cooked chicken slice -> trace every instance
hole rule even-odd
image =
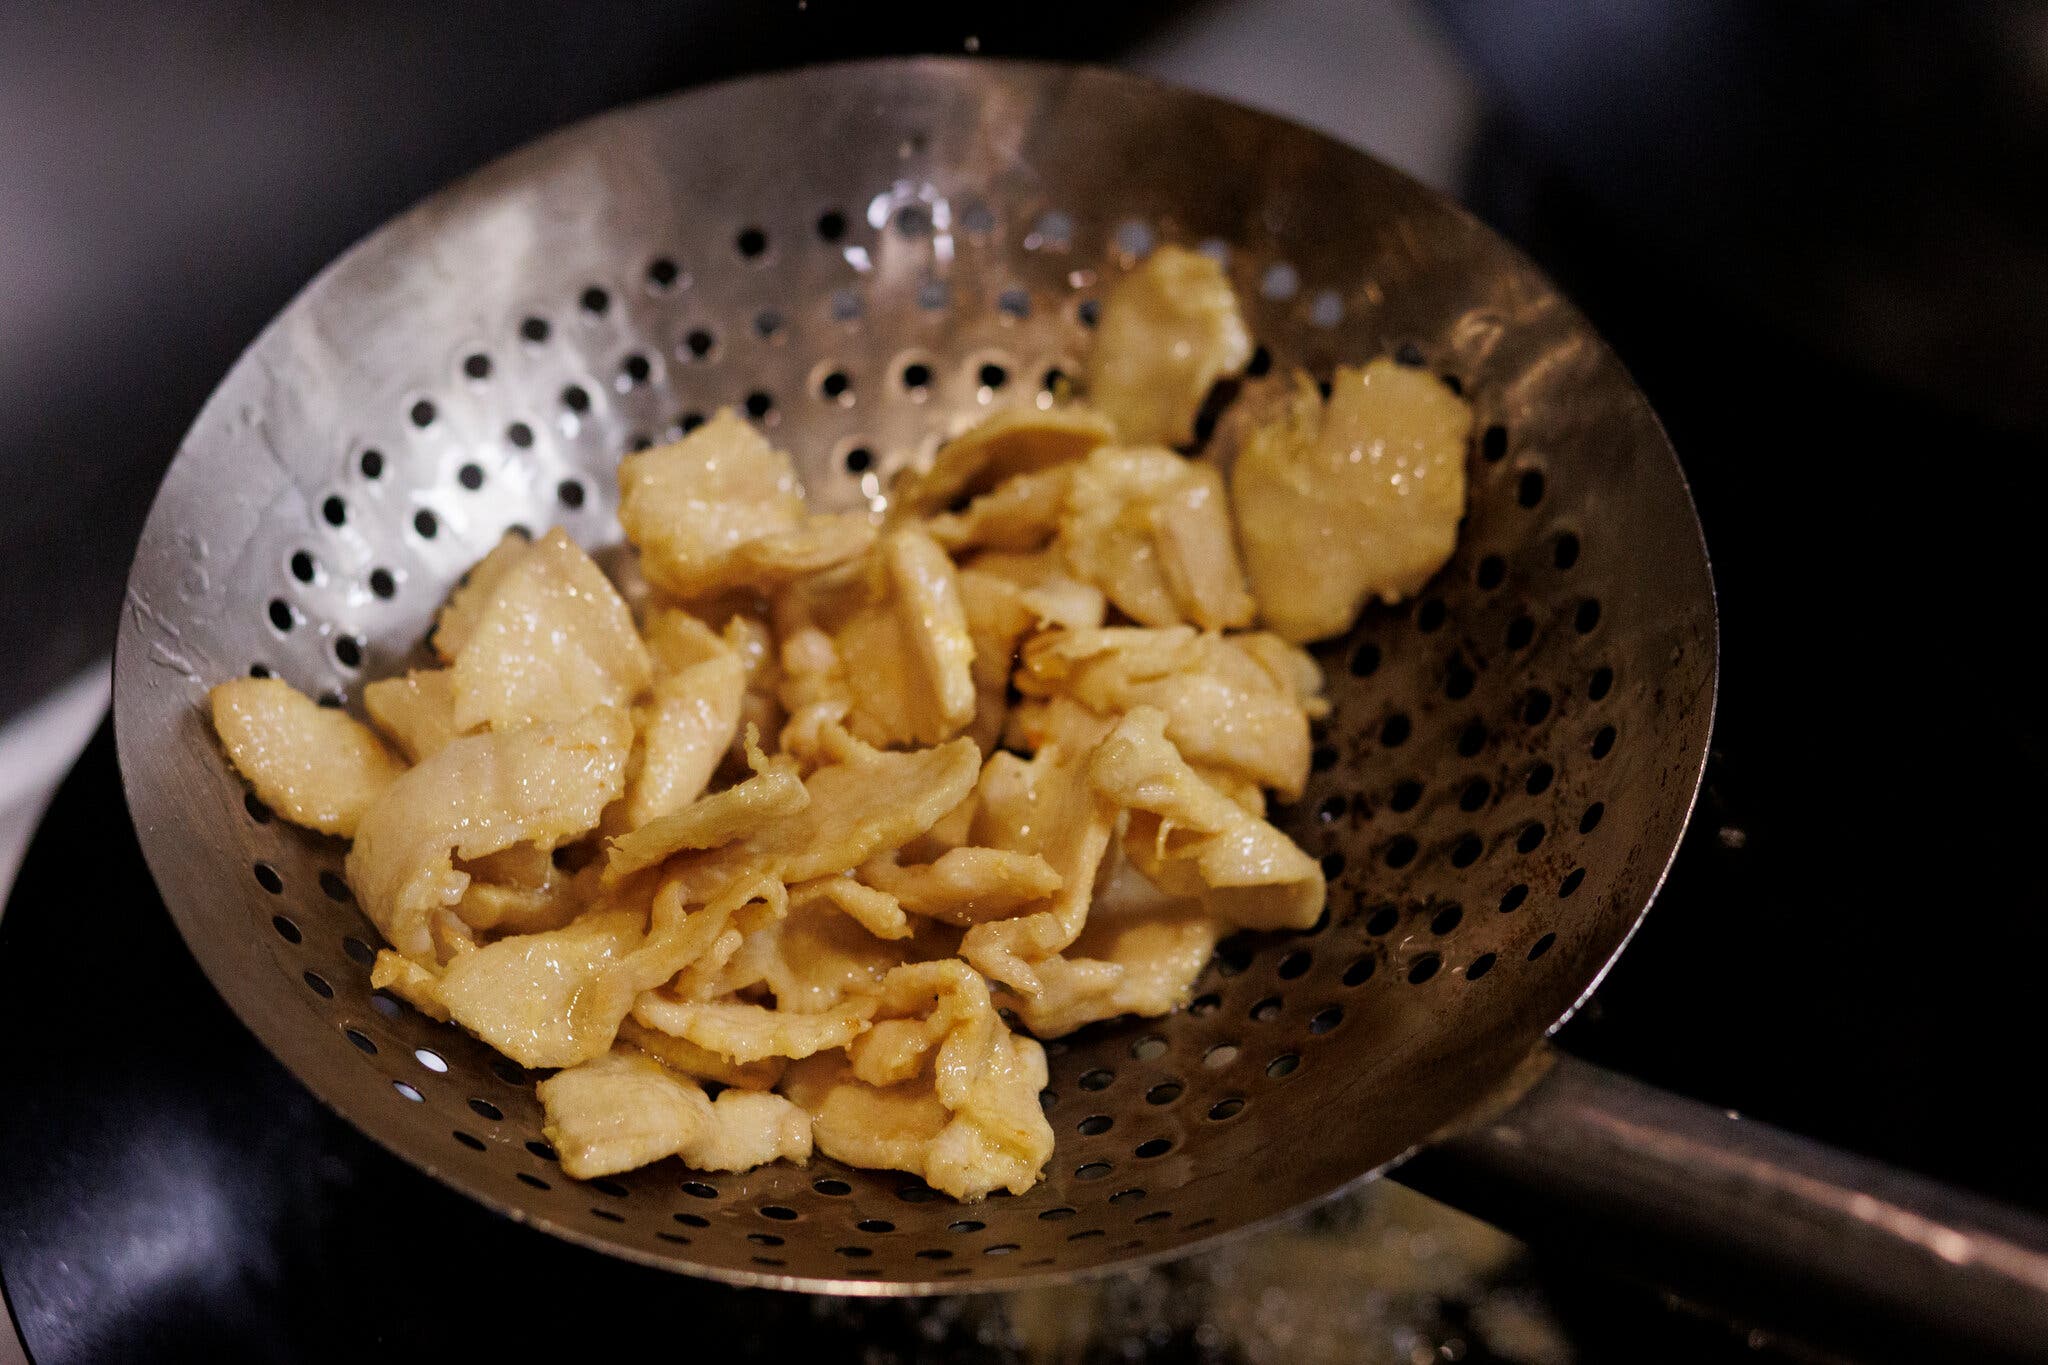
[[[442,974],[437,994],[452,1019],[519,1064],[536,1067],[570,1066],[605,1053],[634,1000],[633,982],[616,966],[645,940],[645,917],[635,910],[598,910],[559,930],[505,938],[454,959]]]
[[[531,548],[531,537],[523,531],[513,530],[505,533],[494,547],[464,575],[439,612],[431,637],[432,647],[444,663],[452,663],[468,641],[483,610],[491,600],[501,579]]]
[[[817,587],[785,604],[782,701],[793,718],[817,702],[845,703],[847,729],[864,740],[877,745],[936,744],[958,734],[974,718],[976,697],[971,667],[974,650],[953,564],[924,530],[911,525],[892,532],[876,545],[859,584],[834,585],[827,601]]]
[[[618,1036],[620,1042],[634,1046],[654,1057],[671,1070],[699,1080],[742,1089],[762,1091],[771,1090],[779,1081],[787,1065],[786,1058],[767,1058],[741,1065],[685,1040],[642,1025],[629,1015],[620,1025]]]
[[[656,679],[651,700],[634,710],[641,741],[641,761],[626,793],[623,819],[631,831],[695,802],[731,748],[741,720],[747,673],[741,657],[721,644],[721,653]]]
[[[699,1170],[742,1171],[780,1158],[807,1161],[812,1148],[809,1120],[802,1110],[779,1096],[733,1089],[710,1101],[700,1086],[635,1048],[619,1047],[541,1082],[537,1090],[545,1110],[544,1134],[557,1151],[563,1170],[575,1179],[593,1179],[646,1165],[672,1154]]]
[[[263,802],[288,821],[320,832],[345,837],[354,835],[366,812],[405,771],[372,731],[338,709],[323,707],[279,679],[244,677],[218,685],[208,694],[214,727],[231,761]]]
[[[1230,480],[1240,540],[1264,621],[1280,636],[1299,643],[1344,633],[1369,597],[1392,603],[1416,592],[1450,558],[1465,505],[1465,458],[1472,417],[1470,407],[1433,375],[1382,358],[1360,369],[1339,367],[1326,404],[1305,378],[1282,416],[1251,434],[1235,461]]]
[[[860,556],[874,536],[864,516],[809,516],[790,459],[730,410],[720,410],[708,423],[675,443],[628,456],[620,465],[620,521],[641,554],[643,571],[655,585],[683,599],[701,598],[735,587],[762,588]]]
[[[599,567],[558,527],[540,539],[499,574],[479,606],[452,668],[455,727],[464,732],[486,725],[502,730],[536,723],[574,719],[598,707],[625,707],[648,688],[652,675],[651,661],[626,605]]]
[[[869,1075],[904,1076],[914,1064],[917,1074],[879,1087],[860,1079],[856,1063],[827,1053],[794,1064],[784,1078],[785,1093],[812,1114],[817,1149],[851,1164],[901,1169],[921,1175],[932,1187],[964,1200],[980,1199],[999,1187],[1021,1194],[1034,1185],[1053,1148],[1053,1136],[1037,1097],[1047,1077],[1043,1051],[1033,1039],[1012,1036],[996,1016],[985,982],[962,962],[949,960],[898,967],[885,981],[880,1011],[894,1019],[918,1021],[915,1027],[889,1030],[869,1067]]]
[[[870,998],[850,999],[820,1013],[802,1013],[741,1002],[694,1002],[673,1000],[656,991],[641,998],[633,1008],[633,1018],[647,1027],[678,1037],[740,1065],[772,1057],[799,1059],[821,1051],[843,1047],[866,1031],[876,1003]]]
[[[1101,589],[1073,578],[1056,552],[1048,550],[1029,554],[990,551],[975,555],[963,569],[1012,582],[1020,591],[1020,602],[1042,626],[1065,626],[1071,628],[1091,628],[1103,625],[1108,603]]]
[[[1252,355],[1252,343],[1223,267],[1204,255],[1174,246],[1163,246],[1113,287],[1104,304],[1087,370],[1088,399],[1110,417],[1123,443],[1138,445],[1186,445],[1193,439],[1195,419],[1216,380],[1240,372]]]
[[[977,548],[1027,553],[1045,548],[1057,533],[1067,502],[1073,467],[1063,465],[1013,476],[989,492],[976,497],[959,513],[944,513],[929,520],[925,526],[936,541],[954,555]]]
[[[883,941],[838,909],[815,897],[798,903],[793,896],[788,917],[749,935],[718,983],[721,994],[761,987],[773,996],[778,1008],[811,1014],[827,1012],[850,999],[873,996],[886,973],[908,957],[930,956],[934,950],[918,940]]]
[[[1033,474],[1079,459],[1095,447],[1115,438],[1110,423],[1102,414],[1077,404],[1042,411],[1031,407],[1003,408],[940,448],[929,470],[902,475],[891,490],[892,518],[934,516],[986,494],[1016,476]]]
[[[1167,715],[1153,707],[1138,707],[1126,715],[1093,754],[1088,767],[1095,790],[1131,813],[1123,844],[1125,853],[1150,882],[1172,895],[1198,896],[1218,919],[1231,926],[1257,930],[1304,929],[1314,926],[1325,903],[1325,884],[1319,865],[1276,828],[1251,814],[1203,781],[1167,738]]]
[[[1037,996],[1012,996],[1007,1002],[1034,1036],[1055,1038],[1089,1023],[1126,1014],[1148,1017],[1166,1014],[1183,1005],[1214,950],[1219,928],[1199,897],[1168,895],[1152,885],[1119,852],[1111,851],[1117,865],[1107,884],[1096,893],[1085,929],[1065,954],[1036,964],[1043,988]]]
[[[1307,778],[1311,746],[1308,722],[1295,682],[1276,681],[1264,653],[1250,652],[1235,635],[1199,634],[1189,627],[1148,628],[1106,627],[1101,629],[1045,632],[1027,641],[1016,685],[1029,696],[1069,696],[1107,717],[1141,706],[1154,706],[1167,713],[1170,739],[1190,761],[1233,771],[1292,800],[1299,795]]]
[[[836,906],[879,939],[890,941],[908,938],[912,932],[903,907],[893,895],[863,883],[848,872],[799,884],[790,888],[792,908],[809,905],[815,900]]]
[[[605,805],[620,796],[632,727],[624,712],[606,708],[571,722],[458,738],[390,784],[362,815],[344,870],[360,906],[397,950],[423,963],[434,957],[427,922],[433,910],[458,904],[471,878],[453,867],[453,856],[476,859],[525,842],[549,850],[595,827]]]
[[[1061,882],[1045,909],[1016,917],[973,924],[962,940],[960,954],[988,977],[1024,994],[1035,994],[1041,985],[1033,966],[1070,946],[1084,925],[1096,874],[1114,827],[1115,809],[1093,789],[1088,777],[1089,757],[1106,724],[1069,702],[1055,708],[1042,743],[1030,761],[1004,752],[993,756],[980,776],[972,839],[977,846],[1042,857]]]
[[[891,854],[869,861],[859,871],[861,880],[887,894],[905,911],[962,927],[1014,915],[1022,908],[1051,896],[1062,887],[1061,875],[1041,855],[994,848],[962,847],[949,850],[929,864],[901,865]]]
[[[414,763],[425,760],[463,732],[455,726],[452,672],[445,669],[413,670],[400,677],[383,678],[365,685],[362,695],[364,706],[373,724]]]
[[[715,849],[762,825],[800,811],[810,800],[794,761],[784,756],[769,758],[762,754],[750,731],[748,754],[755,775],[722,791],[701,798],[683,808],[654,819],[632,831],[611,840],[603,879],[609,884],[654,865],[680,851]]]
[[[1212,468],[1158,447],[1101,447],[1072,469],[1056,547],[1075,577],[1099,587],[1120,610],[1143,625],[1165,626],[1188,622],[1207,629],[1250,625],[1255,608],[1239,561],[1221,476]]]

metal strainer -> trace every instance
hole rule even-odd
[[[1998,1265],[2000,1293],[2042,1269],[1916,1184],[1880,1207],[1966,1241],[1936,1256],[1922,1230],[1837,1208],[1839,1164],[1771,1184],[1797,1152],[1717,1176],[1700,1154],[1738,1150],[1748,1126],[1653,1151],[1603,1107],[1626,1085],[1561,1059],[1530,1088],[1525,1060],[1598,981],[1648,906],[1684,829],[1706,752],[1715,687],[1716,621],[1708,564],[1683,478],[1657,422],[1613,355],[1543,277],[1460,209],[1360,153],[1270,116],[1110,72],[920,59],[841,66],[724,84],[598,118],[515,154],[418,207],[346,254],[265,330],[210,401],[168,474],[140,545],[120,631],[115,711],[127,794],[158,886],[199,962],[245,1022],[315,1093],[397,1154],[507,1215],[625,1258],[740,1283],[857,1293],[1010,1286],[1172,1255],[1339,1190],[1478,1112],[1499,1114],[1449,1142],[1470,1168],[1513,1180],[1549,1162],[1551,1188],[1639,1198],[1655,1182],[1770,1197],[1824,1223],[1834,1249],[1871,1242],[1909,1293]],[[904,1176],[816,1162],[737,1175],[691,1173],[672,1162],[589,1185],[565,1178],[543,1141],[531,1078],[468,1037],[369,991],[373,932],[339,880],[342,846],[285,826],[248,798],[214,743],[200,703],[210,683],[262,669],[353,708],[363,683],[410,660],[451,583],[511,525],[563,525],[588,546],[616,542],[614,466],[628,449],[676,436],[722,404],[741,407],[798,458],[815,503],[878,506],[891,474],[996,404],[1038,400],[1087,353],[1098,299],[1118,274],[1163,240],[1195,245],[1225,261],[1270,366],[1311,371],[1392,352],[1459,385],[1475,407],[1470,513],[1455,559],[1409,607],[1369,610],[1348,639],[1321,651],[1336,711],[1319,732],[1307,795],[1275,817],[1329,873],[1330,915],[1315,932],[1227,942],[1181,1014],[1099,1027],[1053,1045],[1045,1105],[1059,1142],[1045,1181],[1028,1194],[961,1206]],[[1661,1221],[1695,1237],[1725,1214],[1665,1210]],[[1653,1137],[1704,1123],[1662,1100]]]

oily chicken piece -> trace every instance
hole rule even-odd
[[[1078,404],[1043,410],[1027,407],[1001,409],[941,447],[928,470],[901,475],[891,491],[892,517],[933,517],[984,496],[1015,476],[1032,475],[1078,460],[1094,448],[1114,439],[1114,430],[1105,415]]]
[[[1113,287],[1103,306],[1085,381],[1089,400],[1109,417],[1125,444],[1185,446],[1193,440],[1195,419],[1216,380],[1239,372],[1251,357],[1253,345],[1223,268],[1207,256],[1175,246],[1162,246]]]
[[[633,1169],[673,1155],[700,1171],[744,1171],[777,1159],[808,1160],[812,1147],[808,1115],[780,1096],[741,1089],[728,1090],[712,1101],[697,1083],[636,1048],[621,1046],[541,1082],[537,1091],[545,1109],[544,1134],[558,1154],[563,1170],[573,1178],[586,1180]]]
[[[1095,791],[1088,777],[1089,756],[1107,725],[1073,703],[1062,702],[1053,707],[1036,754],[1028,761],[1006,752],[992,756],[979,778],[972,836],[975,846],[1039,856],[1059,879],[1059,888],[1038,911],[973,924],[961,941],[960,955],[985,975],[1024,995],[1035,994],[1042,986],[1033,965],[1062,951],[1074,941],[1085,923],[1096,874],[1115,826],[1115,809]]]
[[[786,595],[781,605],[783,704],[793,718],[816,714],[821,706],[842,715],[846,728],[865,742],[883,746],[940,743],[963,730],[975,718],[974,647],[953,563],[924,530],[910,525],[891,532],[878,542],[861,572]]]
[[[1252,432],[1237,456],[1230,481],[1240,541],[1263,619],[1279,636],[1298,643],[1328,638],[1347,630],[1369,597],[1392,603],[1418,591],[1452,554],[1465,507],[1465,453],[1472,422],[1471,408],[1432,374],[1381,358],[1362,368],[1339,367],[1326,403],[1304,377],[1280,418]]]
[[[463,733],[485,725],[502,730],[542,722],[571,720],[599,707],[625,707],[649,687],[652,663],[625,603],[597,565],[557,527],[503,567],[479,604],[451,670],[455,727]]]
[[[867,862],[858,873],[864,883],[888,895],[901,909],[931,919],[963,927],[1016,914],[1021,908],[1056,894],[1063,882],[1059,873],[1040,854],[965,846],[947,850],[930,863],[902,865],[892,853]]]
[[[790,459],[729,409],[721,409],[709,422],[673,444],[630,455],[620,463],[620,520],[630,540],[640,549],[643,573],[657,587],[682,599],[704,598],[733,588],[765,588],[860,556],[874,536],[866,518],[854,515],[809,515]]]
[[[811,798],[792,759],[779,755],[771,759],[763,754],[750,731],[747,752],[753,775],[744,781],[699,799],[680,809],[657,817],[629,832],[611,839],[603,878],[608,885],[657,864],[678,852],[715,849],[762,825],[802,810]]]
[[[1124,627],[1044,632],[1026,643],[1016,685],[1028,696],[1067,696],[1103,715],[1112,716],[1140,706],[1156,707],[1168,715],[1168,736],[1190,762],[1225,770],[1294,800],[1306,783],[1311,745],[1307,715],[1299,690],[1307,675],[1291,672],[1277,678],[1272,650],[1242,643],[1254,637],[1200,633],[1183,626],[1160,629]]]
[[[1064,954],[1035,964],[1043,987],[1036,996],[1007,996],[1006,1002],[1033,1035],[1048,1038],[1061,1036],[1089,1023],[1129,1014],[1147,1018],[1167,1014],[1185,1004],[1219,937],[1218,925],[1199,897],[1169,895],[1151,884],[1118,850],[1111,850],[1116,869],[1095,895],[1084,929]]]
[[[1123,842],[1124,853],[1147,880],[1170,895],[1198,897],[1216,919],[1232,927],[1261,930],[1304,929],[1314,926],[1325,905],[1325,882],[1319,865],[1281,832],[1205,783],[1167,738],[1167,715],[1152,707],[1138,707],[1123,717],[1091,757],[1088,774],[1097,792],[1130,814]]]
[[[792,1065],[784,1080],[785,1093],[811,1114],[817,1149],[849,1164],[905,1170],[922,1176],[929,1185],[963,1200],[979,1199],[998,1188],[1021,1194],[1034,1185],[1053,1148],[1053,1136],[1037,1097],[1047,1077],[1043,1050],[1035,1040],[1013,1036],[996,1015],[985,982],[963,963],[951,960],[899,966],[883,984],[878,1013],[903,1027],[889,1029],[869,1056],[858,1041],[850,1052],[865,1056],[866,1065],[843,1054],[822,1053]],[[862,1079],[862,1071],[885,1084]]]
[[[453,867],[453,857],[475,859],[525,842],[549,850],[594,828],[606,806],[622,793],[632,725],[623,711],[604,708],[570,722],[458,738],[392,782],[363,813],[345,864],[346,879],[361,907],[395,948],[425,965],[436,959],[427,921],[435,910],[458,904],[471,878]]]
[[[650,699],[634,712],[640,739],[640,762],[627,790],[622,820],[629,831],[688,806],[700,796],[730,750],[741,722],[746,682],[745,665],[736,652],[728,650],[657,678]]]
[[[501,579],[517,563],[522,560],[532,543],[530,535],[522,530],[508,530],[493,548],[466,573],[440,609],[430,638],[433,648],[443,663],[452,663],[469,639],[483,610],[491,600]]]
[[[1213,468],[1158,447],[1100,447],[1069,474],[1056,547],[1075,577],[1099,587],[1120,610],[1142,625],[1165,626],[1188,622],[1207,630],[1250,625],[1256,605],[1245,587],[1221,475]]]
[[[851,998],[815,1014],[780,1008],[771,1009],[743,1001],[702,1002],[671,999],[656,991],[643,997],[634,1007],[633,1018],[646,1027],[674,1036],[740,1065],[772,1058],[800,1059],[821,1051],[843,1047],[867,1031],[869,1017],[875,1008],[873,999]]]
[[[451,669],[412,670],[403,675],[374,681],[363,688],[363,705],[373,724],[414,764],[428,758],[463,732],[455,725],[453,680]]]
[[[353,836],[366,812],[405,770],[372,731],[339,709],[322,707],[280,679],[243,677],[218,685],[208,694],[214,728],[231,761],[263,802],[290,822],[325,834]]]

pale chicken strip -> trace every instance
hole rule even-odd
[[[1108,415],[1125,444],[1182,446],[1193,440],[1195,418],[1216,380],[1240,371],[1251,357],[1253,345],[1223,268],[1207,256],[1175,246],[1162,246],[1113,287],[1103,306],[1087,371],[1088,400]]]
[[[1296,681],[1275,678],[1268,651],[1251,652],[1237,637],[1197,632],[1185,626],[1160,629],[1121,627],[1041,633],[1026,643],[1016,685],[1029,696],[1069,696],[1107,717],[1141,706],[1154,706],[1167,714],[1169,739],[1193,762],[1229,769],[1292,800],[1300,794],[1308,774],[1311,747],[1308,718]]]
[[[694,1081],[667,1069],[656,1059],[634,1048],[620,1047],[543,1081],[537,1089],[546,1113],[543,1131],[569,1176],[586,1180],[633,1169],[673,1155],[699,1170],[744,1171],[777,1159],[807,1160],[812,1149],[810,1125],[804,1112],[779,1096],[741,1090],[728,1091],[713,1102]]]
[[[1058,954],[1073,942],[1085,923],[1094,881],[1115,825],[1115,809],[1090,785],[1089,756],[1107,725],[1069,702],[1056,708],[1045,742],[1028,762],[1006,753],[995,754],[980,777],[973,833],[975,845],[1042,857],[1060,880],[1060,888],[1040,911],[973,924],[961,941],[961,956],[988,977],[1028,996],[1042,987],[1033,964]]]
[[[1205,629],[1247,626],[1252,620],[1256,605],[1246,588],[1221,477],[1213,468],[1158,447],[1103,447],[1071,470],[1056,547],[1074,576],[1101,589],[1120,610],[1144,626],[1167,626],[1188,622]]]
[[[1152,883],[1171,894],[1198,896],[1218,919],[1235,927],[1260,930],[1305,929],[1314,926],[1325,904],[1325,882],[1319,865],[1287,837],[1204,782],[1168,739],[1165,713],[1143,706],[1124,716],[1089,759],[1089,774],[1096,791],[1131,813],[1123,844],[1126,854]]]
[[[1432,374],[1381,359],[1361,368],[1339,367],[1326,403],[1305,378],[1282,416],[1251,433],[1233,464],[1231,486],[1240,539],[1263,620],[1280,636],[1296,643],[1324,639],[1346,631],[1369,597],[1392,603],[1418,591],[1452,554],[1465,505],[1465,459],[1472,418],[1470,407]]]
[[[1078,404],[1041,411],[1027,406],[1002,409],[942,446],[929,469],[900,476],[891,491],[892,516],[931,516],[947,512],[953,505],[987,494],[1014,476],[1029,475],[1063,465],[1114,439],[1113,427],[1101,413]]]
[[[453,663],[454,725],[464,733],[487,724],[496,730],[573,719],[599,707],[625,707],[646,690],[652,679],[652,662],[622,598],[594,562],[558,527],[537,541],[494,580]]]
[[[348,837],[355,834],[365,814],[402,774],[404,768],[371,731],[341,710],[323,707],[279,679],[247,677],[213,687],[209,699],[214,727],[231,761],[264,803],[289,822],[324,833]]]
[[[475,859],[525,842],[551,849],[595,827],[604,807],[621,794],[632,726],[622,710],[594,711],[574,722],[458,738],[390,784],[363,814],[345,864],[346,879],[361,906],[395,949],[425,963],[434,955],[426,924],[433,910],[458,904],[471,878],[453,868],[453,856]]]
[[[676,443],[628,456],[619,466],[621,524],[641,553],[643,570],[652,583],[684,599],[702,598],[736,587],[762,588],[860,556],[874,536],[864,518],[809,515],[791,461],[729,409],[721,409],[709,422]]]
[[[427,759],[463,732],[455,724],[452,674],[448,669],[414,670],[402,676],[373,681],[363,688],[363,704],[373,724],[414,763]]]

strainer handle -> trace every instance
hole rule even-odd
[[[1528,1087],[1508,1106],[1439,1141],[1398,1173],[1404,1182],[1538,1245],[1583,1254],[1764,1326],[1823,1345],[1915,1359],[2048,1359],[2048,1223],[1990,1201],[1658,1089],[1548,1049]]]

